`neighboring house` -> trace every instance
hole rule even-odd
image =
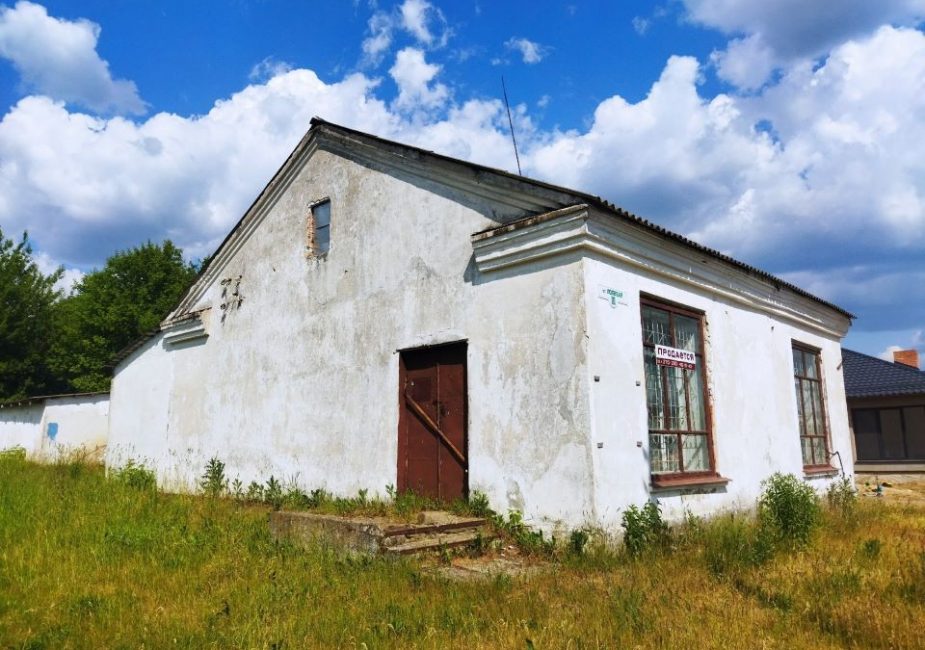
[[[102,458],[107,440],[109,425],[109,394],[104,392],[40,396],[0,404],[0,450],[18,447],[24,449],[29,458],[40,461],[52,461],[73,453],[83,453],[93,460]]]
[[[900,351],[894,354],[894,363],[845,349],[843,353],[846,395],[853,429],[856,470],[859,474],[897,474],[925,472],[925,373],[919,370],[919,360],[916,351]]]
[[[223,460],[229,477],[262,481],[270,478],[349,496],[364,488],[384,495],[387,485],[451,499],[482,490],[496,510],[519,509],[532,524],[550,528],[595,524],[615,528],[625,507],[657,497],[669,518],[754,504],[764,478],[777,471],[804,475],[822,489],[834,473],[829,456],[838,450],[851,474],[851,447],[842,377],[840,344],[852,315],[794,286],[643,220],[593,196],[431,153],[314,119],[310,130],[217,250],[213,260],[154,335],[126,350],[114,371],[108,465],[138,460],[153,466],[163,487],[193,490],[210,456]]]

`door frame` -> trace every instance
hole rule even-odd
[[[467,499],[469,495],[469,411],[468,388],[468,360],[469,342],[467,338],[396,349],[399,356],[398,363],[397,393],[399,414],[398,418],[396,491],[402,492],[408,489],[407,455],[408,440],[407,429],[409,413],[405,405],[405,354],[450,347],[461,347],[463,352],[463,412],[464,444],[462,450],[466,460],[463,470],[463,498]]]

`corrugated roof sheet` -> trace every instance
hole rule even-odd
[[[598,196],[511,173],[506,171],[477,164],[436,153],[432,151],[393,141],[326,121],[315,116],[311,121],[312,130],[319,127],[342,131],[370,140],[377,141],[393,146],[402,147],[446,161],[465,165],[477,171],[492,173],[531,185],[573,195],[621,219],[643,227],[663,237],[680,243],[685,246],[731,265],[749,274],[763,279],[773,284],[777,288],[785,288],[836,311],[844,316],[852,319],[856,316],[832,303],[822,299],[798,287],[767,272],[737,260],[714,249],[707,247],[625,210]]]
[[[912,367],[887,361],[843,348],[842,352],[846,397],[852,398],[911,395],[925,395],[925,373]]]

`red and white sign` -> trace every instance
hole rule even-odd
[[[656,344],[655,349],[656,364],[659,365],[681,368],[691,370],[695,369],[696,365],[696,357],[695,353],[685,350]]]

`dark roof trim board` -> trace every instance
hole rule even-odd
[[[44,402],[49,399],[68,398],[93,397],[108,395],[109,391],[97,391],[95,392],[67,393],[33,396],[19,399],[0,402],[0,409],[27,406]]]
[[[925,395],[925,372],[905,365],[887,361],[861,353],[843,348],[842,353],[846,397],[850,399],[855,398]]]

